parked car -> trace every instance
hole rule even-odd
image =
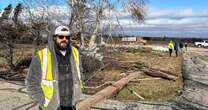
[[[208,40],[204,40],[200,42],[195,42],[195,46],[200,47],[208,47]]]

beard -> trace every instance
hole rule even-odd
[[[55,46],[56,44],[57,49],[62,50],[66,50],[68,47],[69,43],[65,41],[63,41],[59,43],[55,41]]]

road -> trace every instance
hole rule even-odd
[[[2,80],[0,78],[0,110],[28,110],[26,109],[33,110],[38,110],[37,107],[28,96],[25,91],[25,87],[23,83],[19,82],[15,82]]]

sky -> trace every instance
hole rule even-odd
[[[208,38],[208,10],[207,3],[208,5],[208,0],[149,0],[148,4],[147,5],[147,14],[146,19],[144,24],[139,24],[139,25],[133,22],[131,23],[132,25],[126,30],[129,30],[128,33],[145,35],[146,36],[156,36],[163,37],[161,36],[180,37],[199,37]],[[136,30],[140,30],[139,32]]]
[[[17,5],[20,0],[0,0],[0,10],[4,9],[4,8],[10,4],[14,5],[13,6]]]
[[[149,3],[150,7],[154,7],[166,9],[182,9],[180,10],[184,9],[189,8],[196,10],[205,9],[207,9],[208,0],[149,0]]]
[[[208,0],[148,0],[146,12],[145,22],[141,24],[136,22],[131,19],[130,15],[126,14],[120,14],[119,16],[121,25],[123,26],[126,34],[134,35],[153,36],[157,36],[184,37],[197,37],[208,38],[208,8],[207,3],[208,5]],[[13,8],[20,0],[0,0],[0,10],[7,6],[9,3],[13,4]]]

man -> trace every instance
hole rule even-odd
[[[173,49],[174,49],[174,45],[172,40],[168,43],[169,55],[171,57]]]
[[[52,35],[48,37],[48,46],[45,48],[39,51],[36,56],[34,56],[30,65],[28,74],[26,78],[26,84],[28,93],[34,101],[38,103],[40,107],[39,106],[40,110],[70,110],[75,109],[75,105],[80,99],[81,91],[82,87],[81,74],[80,69],[81,71],[81,62],[80,62],[78,50],[74,47],[70,45],[70,40],[71,34],[68,27],[64,26],[58,26],[53,32],[52,30]]]
[[[179,44],[180,49],[180,53],[183,53],[183,48],[184,46],[182,41],[180,41]]]
[[[185,49],[187,52],[188,43],[186,41],[184,45],[185,45]]]
[[[175,41],[174,48],[176,57],[178,57],[179,46],[179,42],[177,41]]]

